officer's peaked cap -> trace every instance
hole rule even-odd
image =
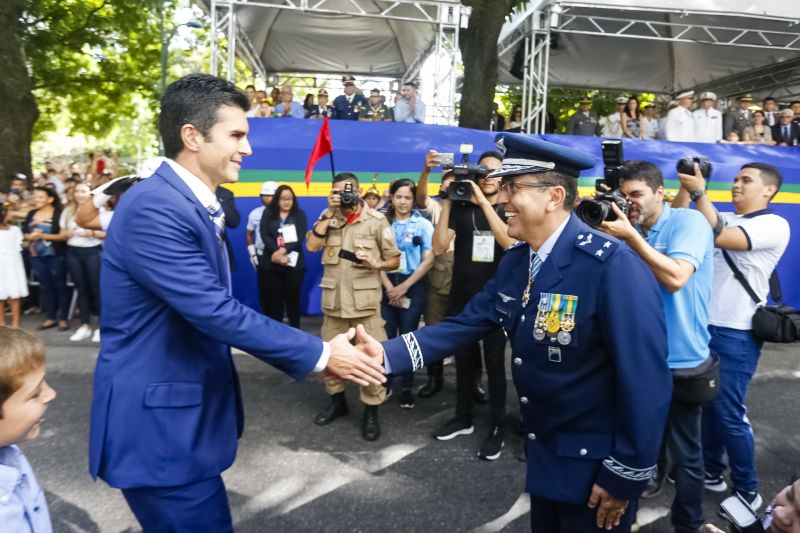
[[[499,169],[489,174],[489,177],[502,177],[550,171],[556,171],[577,178],[582,170],[590,169],[596,165],[593,157],[563,145],[546,141],[533,136],[524,134],[503,132],[497,135],[495,142],[497,146],[504,154],[502,165]]]

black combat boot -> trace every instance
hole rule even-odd
[[[314,423],[321,426],[328,425],[336,419],[345,415],[348,414],[348,407],[344,391],[331,396],[331,403],[315,418]]]
[[[362,435],[365,440],[370,441],[377,440],[380,436],[381,432],[378,414],[378,406],[365,406],[362,424]]]

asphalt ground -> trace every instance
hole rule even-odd
[[[487,407],[477,407],[476,433],[446,442],[434,441],[429,432],[453,415],[455,396],[453,366],[445,367],[445,389],[432,399],[417,399],[416,409],[400,410],[396,395],[380,409],[383,436],[376,442],[365,442],[360,435],[361,406],[354,386],[348,389],[350,414],[326,427],[317,427],[311,420],[329,402],[320,382],[313,378],[299,383],[246,354],[235,354],[245,400],[246,426],[235,464],[223,474],[237,532],[373,532],[529,531],[529,502],[524,488],[524,464],[513,457],[521,437],[508,435],[503,455],[495,462],[480,461],[475,454],[489,429]],[[141,531],[119,492],[100,481],[94,482],[87,472],[87,446],[93,371],[98,347],[90,342],[70,343],[68,333],[51,330],[42,333],[47,345],[48,379],[59,395],[47,412],[40,438],[22,445],[46,493],[55,532],[128,532]],[[764,498],[768,501],[800,467],[800,348],[796,345],[767,345],[749,395],[749,416],[755,428],[758,465]],[[668,511],[674,492],[669,484],[657,498],[641,502],[638,517],[641,533],[670,532]],[[706,518],[721,523],[715,512],[723,494],[706,493]],[[303,329],[318,334],[320,321],[318,317],[303,317]],[[514,388],[509,377],[508,410],[517,409]],[[23,327],[35,329],[42,317],[24,317]],[[417,385],[424,383],[424,372],[417,375]]]

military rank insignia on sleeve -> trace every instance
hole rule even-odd
[[[561,346],[571,344],[576,324],[575,319],[578,302],[578,296],[553,293],[540,293],[540,297],[533,331],[534,340],[540,341],[548,337],[552,343],[558,342]]]

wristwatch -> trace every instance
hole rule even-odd
[[[696,202],[699,198],[705,194],[706,194],[706,191],[702,189],[697,189],[699,190],[691,191],[689,194],[691,201]]]

